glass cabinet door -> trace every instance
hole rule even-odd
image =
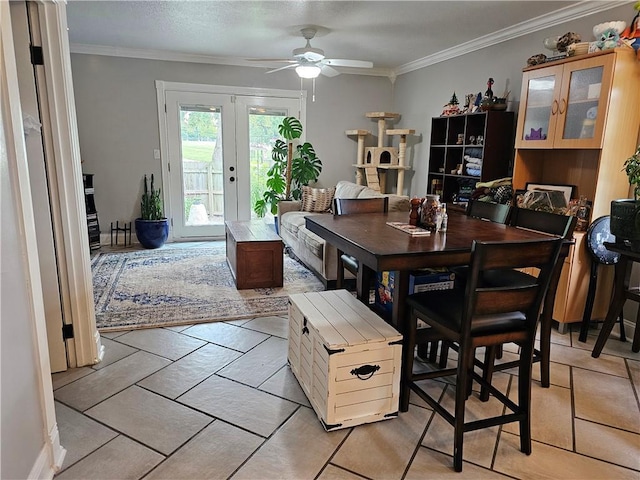
[[[524,114],[518,120],[516,147],[523,148],[550,148],[553,143],[553,137],[556,126],[557,117],[559,106],[557,99],[560,92],[562,76],[562,66],[557,66],[526,72],[523,78],[523,89],[521,99],[525,104]]]
[[[557,128],[554,145],[561,148],[600,148],[607,106],[607,95],[611,81],[613,56],[607,55],[572,63],[566,65],[559,106],[560,119]]]

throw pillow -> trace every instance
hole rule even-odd
[[[320,213],[329,211],[331,207],[335,192],[335,187],[329,188],[314,188],[307,186],[302,186],[302,211]]]

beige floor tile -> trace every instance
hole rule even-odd
[[[103,479],[136,479],[141,478],[155,466],[162,461],[165,457],[130,439],[123,436],[119,436],[114,439],[57,476],[55,480],[80,480]]]
[[[330,464],[328,464],[322,472],[317,478],[317,480],[361,480],[364,478],[359,475],[354,474],[337,466]]]
[[[117,436],[117,433],[82,414],[56,401],[55,406],[56,420],[59,427],[60,439],[60,444],[68,450],[61,469],[65,469]]]
[[[422,447],[418,451],[406,475],[405,480],[444,479],[460,480],[464,479],[477,480],[507,479],[508,477],[465,461],[462,472],[455,472],[453,468],[453,458],[454,457]]]
[[[163,479],[170,480],[180,479],[201,480],[226,479],[260,446],[264,439],[221,421],[215,421],[183,446],[144,479],[157,480]]]
[[[310,404],[304,392],[288,365],[285,366],[259,386],[259,389],[272,394],[306,406],[310,408]]]
[[[215,323],[203,324],[195,325],[183,331],[184,334],[208,341],[222,346],[243,352],[246,352],[270,337],[263,333],[243,328],[224,322],[217,322]]]
[[[74,408],[83,411],[110,397],[169,364],[170,360],[145,352],[137,352],[127,357],[61,388],[54,392],[54,398]]]
[[[94,373],[94,369],[90,367],[80,367],[78,368],[70,368],[65,371],[52,374],[52,382],[54,391],[79,379],[86,376]]]
[[[640,471],[640,435],[631,433],[578,419],[575,420],[576,442],[576,452],[592,457],[620,465]]]
[[[570,388],[570,366],[551,361],[549,371],[549,381],[550,385],[554,385],[566,388]],[[540,371],[541,365],[540,361],[533,364],[532,374],[532,378],[534,381],[534,386],[540,386],[541,376]]]
[[[347,439],[330,462],[371,479],[397,479],[401,478],[414,453],[432,412],[419,407],[413,406],[406,412],[400,414],[398,418],[359,426],[355,427]]]
[[[632,338],[628,337],[627,338],[626,342],[621,342],[617,333],[612,332],[607,340],[601,354],[617,356],[633,359],[640,360],[640,352],[635,353],[631,351],[632,343]],[[591,330],[585,342],[580,342],[578,339],[580,331],[572,332],[573,344],[575,348],[583,349],[592,352],[598,337],[599,330]]]
[[[520,451],[520,444],[519,437],[508,433],[502,433],[493,470],[518,478],[530,480],[539,479],[569,479],[592,480],[614,479],[618,480],[629,479],[638,480],[638,472],[597,460],[575,453],[560,449],[537,442],[533,442],[531,455],[526,455]]]
[[[634,394],[630,379],[606,375],[578,368],[573,368],[574,389],[575,417],[623,429],[640,434],[640,413],[637,400]]]
[[[160,394],[174,399],[239,357],[242,353],[212,344],[208,344],[203,347],[173,363],[138,383],[141,386]]]
[[[551,347],[550,359],[554,362],[582,368],[599,372],[624,377],[628,376],[623,358],[604,354],[597,358],[593,358],[590,351],[580,349],[556,344],[552,344]]]
[[[294,412],[298,405],[294,403],[257,390],[230,380],[214,375],[180,397],[178,397],[178,401],[245,429],[266,437],[270,435]]]
[[[275,337],[271,337],[219,371],[217,375],[237,381],[250,386],[257,387],[288,363],[287,362],[287,340]]]
[[[631,373],[631,377],[636,390],[640,395],[640,361],[628,360],[627,361],[628,366]]]
[[[166,329],[159,328],[155,329],[143,329],[130,332],[125,335],[118,337],[117,341],[146,351],[161,356],[174,360],[181,358],[199,348],[203,346],[207,342]]]
[[[251,318],[243,318],[245,319],[241,319],[229,320],[223,322],[229,324],[231,325],[240,326],[241,326],[251,321],[253,319]]]
[[[107,338],[112,339],[116,338],[129,332],[129,330],[122,330],[118,331],[100,332],[100,336],[103,338]]]
[[[485,467],[490,467],[492,461],[498,434],[498,426],[465,433],[463,445],[463,459]],[[452,456],[453,450],[454,428],[439,415],[435,414],[422,441],[422,445]],[[504,409],[501,403],[492,397],[486,402],[481,402],[475,393],[466,401],[465,422],[501,415]],[[455,388],[448,387],[443,398],[440,402],[450,413],[454,413],[455,397]]]
[[[166,455],[174,451],[213,420],[208,416],[136,386],[132,386],[87,411],[87,415]]]
[[[548,388],[532,388],[531,395],[531,431],[532,439],[538,441],[569,450],[573,449],[573,423],[571,403],[571,390],[552,385]],[[519,424],[515,422],[504,425],[503,431],[519,435]],[[515,376],[509,397],[517,404],[517,394],[518,380]]]
[[[93,370],[99,370],[121,359],[138,351],[138,349],[132,347],[106,338],[102,338],[101,341],[104,348],[104,356],[101,362],[92,366]]]
[[[310,479],[316,477],[339,445],[348,433],[348,429],[331,432],[325,432],[315,413],[309,408],[301,407],[272,437],[268,439],[252,457],[238,471],[233,477],[234,480],[246,479],[251,480],[262,478],[295,479]]]
[[[277,336],[284,339],[288,338],[289,323],[287,317],[273,316],[266,317],[258,317],[242,325],[243,327],[258,331],[267,334]]]
[[[563,334],[558,332],[557,328],[551,328],[551,343],[559,344],[561,345],[570,346],[572,341],[571,333],[565,333]]]
[[[181,332],[186,329],[192,326],[193,325],[175,325],[177,326],[173,326],[163,327],[165,328],[172,331],[177,332]]]

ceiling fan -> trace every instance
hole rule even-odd
[[[294,49],[292,53],[292,59],[251,59],[253,60],[267,62],[286,62],[290,64],[267,72],[272,73],[287,69],[295,68],[296,72],[300,78],[316,78],[321,74],[329,77],[333,77],[341,73],[333,67],[373,68],[373,63],[368,61],[326,58],[323,50],[311,46],[310,42],[317,33],[317,29],[313,27],[306,27],[300,30],[302,35],[306,40],[306,46]]]

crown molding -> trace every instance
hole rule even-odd
[[[584,1],[526,21],[461,44],[415,61],[400,66],[393,70],[394,74],[399,75],[411,72],[420,69],[466,54],[551,27],[563,23],[621,6],[634,3],[633,1],[625,0],[611,0],[607,1]]]
[[[271,64],[268,62],[258,63],[232,57],[218,57],[203,55],[157,50],[124,48],[84,44],[70,44],[70,52],[76,54],[84,54],[154,60],[225,65],[266,69],[271,68],[279,68],[282,64]],[[344,67],[333,67],[341,73],[346,74],[351,74],[389,77],[392,73],[392,69],[382,68],[363,69]]]

